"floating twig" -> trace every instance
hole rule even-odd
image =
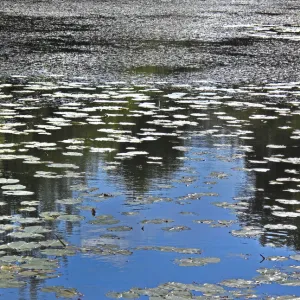
[[[263,259],[259,262],[262,263],[265,259],[265,257],[261,254],[260,255],[262,258]]]
[[[57,234],[54,234],[61,244],[65,247],[67,247],[67,245],[59,238]]]

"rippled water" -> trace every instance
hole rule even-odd
[[[6,78],[0,86],[1,110],[0,144],[1,174],[1,206],[0,285],[4,299],[52,299],[59,297],[94,299],[118,298],[183,299],[215,299],[219,297],[238,298],[280,299],[279,295],[299,295],[299,225],[300,207],[299,148],[300,82],[226,85],[211,81],[195,81],[182,85],[163,82],[151,82],[141,85],[124,82],[105,82],[95,85],[81,79],[67,80],[63,77],[42,78],[38,81],[20,76]]]

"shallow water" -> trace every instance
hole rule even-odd
[[[3,296],[10,299],[52,299],[65,296],[73,298],[98,299],[123,296],[109,292],[122,293],[134,287],[153,290],[133,291],[123,297],[161,299],[190,299],[197,296],[217,297],[244,298],[256,295],[259,299],[284,295],[299,295],[298,265],[300,204],[299,199],[299,110],[300,82],[274,84],[227,86],[212,82],[200,81],[182,85],[158,82],[136,85],[132,83],[111,82],[95,85],[77,80],[67,81],[62,78],[50,78],[37,82],[32,79],[14,76],[1,83],[1,129],[1,223],[14,226],[2,226],[1,284]],[[276,276],[257,277],[263,268],[275,269]],[[76,288],[56,295],[46,287]],[[214,284],[225,289],[218,293],[215,286],[204,291],[202,284]],[[248,282],[228,282],[229,279],[244,279]],[[35,264],[29,257],[44,259]],[[172,285],[158,286],[170,282],[178,282],[177,286]]]

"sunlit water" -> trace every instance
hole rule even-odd
[[[79,80],[67,81],[63,78],[44,78],[38,82],[16,76],[8,79],[0,85],[1,111],[0,145],[1,173],[1,257],[0,288],[4,299],[54,299],[59,296],[80,299],[132,298],[151,299],[203,299],[215,299],[219,297],[273,299],[281,295],[299,295],[299,224],[300,208],[299,189],[300,82],[257,85],[224,86],[214,82],[200,81],[182,85],[154,82],[141,85],[123,82],[111,82],[95,85]]]

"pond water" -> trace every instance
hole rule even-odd
[[[299,278],[300,242],[299,228],[300,206],[299,148],[300,130],[300,82],[228,85],[212,81],[192,81],[188,84],[161,82],[134,83],[130,82],[105,82],[95,85],[81,78],[67,79],[61,76],[35,79],[19,76],[10,76],[0,83],[0,158],[1,184],[0,203],[1,264],[0,277],[1,296],[5,299],[53,299],[57,298],[86,299],[129,298],[134,299],[244,299],[248,298],[271,299],[298,299],[300,282]]]

